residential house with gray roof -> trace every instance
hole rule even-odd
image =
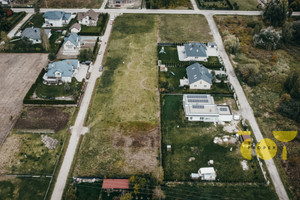
[[[187,43],[182,46],[177,46],[178,56],[178,57],[180,61],[202,61],[206,62],[208,61],[208,57],[213,56],[219,56],[216,45],[214,42],[210,42],[206,44],[202,43],[194,42],[190,42],[192,43]]]
[[[78,55],[79,52],[81,47],[81,37],[75,33],[70,33],[64,38],[63,49],[63,55]]]
[[[185,78],[180,80],[180,86],[189,85],[189,88],[192,89],[198,89],[207,90],[211,89],[213,76],[208,70],[207,68],[202,65],[198,63],[194,63],[186,68],[187,76],[188,77],[187,79]]]
[[[44,22],[43,27],[63,27],[65,25],[69,24],[72,18],[76,17],[71,15],[73,14],[62,11],[49,11],[45,13],[44,14],[43,16],[45,20],[45,24]]]
[[[29,39],[32,43],[33,44],[40,44],[42,42],[41,37],[41,29],[39,28],[30,27],[32,28],[27,28],[21,33],[21,37],[22,39],[25,38]],[[52,37],[51,36],[51,30],[49,29],[44,29],[44,31],[48,38]]]
[[[48,71],[44,74],[43,79],[45,84],[57,84],[63,82],[68,82],[68,83],[72,82],[72,77],[74,77],[74,75],[78,73],[78,69],[80,68],[80,64],[78,60],[74,59],[70,60],[64,60],[56,62],[50,63],[48,65]]]

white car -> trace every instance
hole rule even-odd
[[[101,55],[102,53],[102,51],[99,51],[98,55]]]

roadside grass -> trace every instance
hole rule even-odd
[[[187,41],[192,42],[192,41],[199,42],[209,42],[213,41],[213,37],[210,33],[210,30],[207,21],[203,15],[159,15],[158,18],[159,25],[159,29],[158,42],[183,42]]]
[[[34,14],[21,28],[23,31],[26,28],[30,27],[41,28],[44,22],[43,14],[45,13],[41,13],[39,14]]]
[[[174,185],[164,186],[162,188],[166,196],[165,200],[174,200],[187,199],[191,200],[206,199],[247,199],[251,200],[262,199],[278,199],[278,198],[274,190],[269,187],[265,185],[218,185],[202,184],[196,185],[180,184]]]
[[[167,72],[159,72],[159,87],[161,88],[161,92],[172,93],[202,93],[217,94],[215,93],[222,94],[230,94],[232,93],[227,85],[227,83],[213,83],[213,84],[210,90],[201,90],[189,89],[189,87],[188,86],[180,87],[180,79],[183,79],[183,76],[187,78],[186,69],[185,67],[169,67]],[[163,88],[165,87],[164,85],[167,81],[168,83],[168,88]],[[175,88],[174,89],[173,91],[169,91],[167,90],[171,87]],[[172,71],[175,75],[171,74]]]
[[[0,149],[1,158],[0,165],[0,174],[36,174],[51,175],[55,164],[57,160],[60,155],[61,148],[65,139],[68,135],[68,123],[66,127],[62,130],[58,132],[52,134],[28,133],[18,133],[15,129],[11,132],[6,141]],[[50,137],[59,140],[55,149],[48,149],[41,141],[41,135],[46,135]],[[75,110],[75,108],[66,108],[62,110],[67,113],[72,117]],[[42,121],[39,123],[43,123]]]
[[[240,153],[239,146],[239,141],[237,144],[222,146],[213,143],[214,136],[233,135],[232,133],[223,132],[222,126],[215,126],[211,123],[199,122],[190,122],[185,119],[182,102],[182,95],[162,95],[162,143],[163,163],[165,179],[167,181],[191,181],[190,174],[193,173],[197,173],[200,167],[208,167],[208,160],[214,160],[213,168],[215,168],[217,176],[217,180],[221,182],[253,182],[264,183],[264,179],[260,167],[255,159],[248,161],[249,170],[244,172],[240,163],[244,159]],[[172,145],[172,151],[167,151],[166,145]],[[189,158],[194,157],[194,161],[189,162]],[[233,151],[229,151],[231,147]]]
[[[156,16],[152,15],[136,15],[126,14],[116,18],[103,67],[104,65],[104,71],[100,79],[97,80],[91,104],[87,114],[86,123],[90,128],[90,132],[85,135],[81,144],[75,166],[74,175],[87,176],[107,176],[112,177],[149,173],[157,166],[158,144],[158,136],[157,132],[158,122],[159,104],[157,92],[156,42],[156,26],[157,28]]]
[[[39,200],[43,199],[46,190],[48,185],[49,179],[50,178],[9,178],[2,180],[1,178],[0,183],[0,195],[1,199],[10,200]]]
[[[80,92],[82,84],[79,82],[74,78],[73,78],[71,83],[64,83],[61,85],[46,85],[42,83],[43,82],[38,83],[37,87],[35,91],[37,96],[40,98],[49,98],[67,96],[71,96],[75,94],[76,93]]]
[[[239,8],[238,10],[247,10],[251,11],[260,10],[257,8],[258,2],[257,0],[229,0],[232,5],[236,2],[238,4]]]
[[[45,0],[41,0],[41,7],[44,8],[98,8],[102,6],[103,0],[62,0],[64,1],[58,0],[53,0],[49,1]]]
[[[228,29],[230,34],[234,34],[240,38],[241,44],[241,49],[239,53],[234,56],[231,56],[234,69],[245,63],[254,63],[259,66],[259,71],[263,76],[263,80],[259,85],[251,87],[244,83],[240,80],[242,86],[255,115],[257,121],[264,136],[269,138],[276,142],[278,149],[277,154],[274,159],[276,163],[284,184],[291,198],[299,198],[300,194],[299,179],[299,172],[298,167],[300,163],[300,150],[299,139],[296,139],[288,144],[288,154],[291,155],[286,162],[282,162],[281,156],[283,144],[275,139],[271,131],[286,130],[299,130],[299,125],[292,120],[281,115],[277,111],[281,96],[284,92],[283,88],[283,84],[290,72],[294,70],[299,71],[299,57],[297,56],[300,52],[299,44],[286,44],[286,46],[282,46],[281,49],[273,51],[268,51],[254,47],[252,38],[254,30],[246,24],[253,21],[262,22],[261,17],[239,16],[215,16],[218,27],[221,33]],[[293,190],[294,194],[290,194]]]

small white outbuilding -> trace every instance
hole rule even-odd
[[[198,171],[199,176],[200,174],[201,180],[216,180],[216,173],[213,167],[203,167],[205,168],[200,168]]]

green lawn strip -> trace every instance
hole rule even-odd
[[[257,5],[258,5],[258,1],[256,0],[245,0],[247,1],[243,0],[229,0],[232,5],[236,2],[239,7],[238,11],[239,10],[248,10],[253,11],[258,10]]]
[[[159,42],[186,42],[184,41],[193,42],[191,41],[198,42],[209,42],[213,41],[213,37],[210,33],[210,30],[207,21],[203,15],[158,15],[159,29]]]
[[[232,8],[230,4],[225,0],[208,1],[206,0],[195,0],[198,1],[198,6],[200,3],[200,9],[204,9],[221,10],[231,10]]]
[[[26,28],[30,27],[41,28],[44,23],[44,21],[43,14],[45,13],[41,13],[39,14],[35,14],[20,28],[24,30]]]
[[[189,185],[185,184],[181,185],[178,185],[171,186],[163,186],[162,188],[166,196],[166,199],[178,200],[185,199],[193,200],[204,199],[247,199],[251,200],[262,199],[278,199],[278,198],[274,190],[269,187],[265,185],[233,185],[235,186],[227,185],[220,185],[222,186],[210,185]]]
[[[182,101],[182,95],[163,95],[162,118],[163,122],[162,125],[162,141],[163,161],[165,180],[170,181],[178,180],[179,181],[190,181],[190,173],[197,173],[200,167],[208,167],[208,160],[214,160],[214,167],[216,171],[218,181],[225,182],[264,182],[264,178],[256,160],[248,161],[249,171],[243,171],[240,163],[243,159],[239,151],[239,147],[237,144],[224,147],[213,143],[214,136],[225,135],[233,135],[223,131],[221,126],[215,127],[212,123],[198,122],[188,122],[184,117]],[[172,151],[168,152],[165,145],[172,145]],[[188,161],[190,157],[195,157],[195,160],[190,162]],[[234,148],[231,153],[230,147]]]
[[[100,191],[101,193],[102,183],[82,183],[80,184],[76,184],[77,189],[76,192],[76,198],[79,199],[92,200],[99,199]]]
[[[37,87],[36,90],[36,95],[41,98],[47,98],[56,97],[69,96],[73,95],[75,93],[79,92],[81,89],[80,85],[82,85],[74,78],[73,78],[71,83],[65,83],[61,85],[46,85],[40,82]],[[69,90],[66,90],[67,85],[69,85]]]
[[[95,8],[99,9],[101,6],[103,2],[103,0],[89,0],[85,1],[81,0],[63,0],[65,1],[57,0],[53,0],[49,1],[45,0],[42,0],[40,1],[42,9],[43,8]]]
[[[182,0],[164,1],[157,1],[145,0],[145,4],[147,9],[193,9],[193,7],[190,1],[191,0]]]
[[[0,195],[1,199],[10,200],[39,200],[43,199],[48,183],[50,179],[48,178],[8,178],[10,179],[0,181]]]

